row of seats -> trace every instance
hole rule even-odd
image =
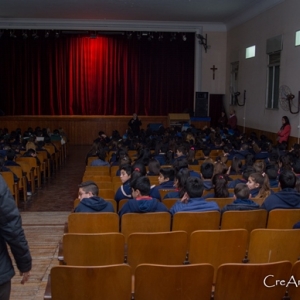
[[[134,299],[139,300],[151,300],[155,299],[172,300],[233,300],[237,299],[250,300],[261,300],[270,299],[275,300],[300,298],[300,289],[293,284],[289,284],[291,278],[300,278],[300,262],[296,262],[293,266],[289,261],[280,261],[282,262],[259,264],[222,264],[217,271],[215,284],[213,287],[213,267],[209,264],[181,265],[172,266],[152,264],[142,264],[137,267],[132,278],[132,268],[126,264],[107,266],[78,267],[74,266],[57,266],[52,268],[50,277],[43,299],[63,300],[67,299],[78,300],[86,299],[95,300],[101,299],[120,300]]]
[[[216,211],[200,212],[178,212],[174,215],[172,221],[170,213],[164,212],[149,213],[143,214],[133,213],[123,214],[121,221],[117,213],[73,213],[68,216],[68,228],[65,232],[74,233],[95,233],[118,232],[121,224],[121,231],[127,238],[131,233],[138,232],[149,232],[172,231],[182,230],[190,234],[194,231],[199,230],[235,229],[240,228],[246,229],[249,233],[254,229],[260,228],[275,229],[292,229],[294,224],[300,220],[300,209],[277,209],[269,212],[269,215],[266,210],[236,211],[227,211],[221,217],[220,213]]]

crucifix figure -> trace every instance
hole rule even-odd
[[[214,64],[213,67],[211,69],[213,72],[213,80],[215,80],[215,72],[217,69]]]

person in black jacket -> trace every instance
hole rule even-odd
[[[134,113],[133,116],[128,123],[128,125],[131,129],[134,136],[139,136],[140,132],[140,127],[142,124],[138,117],[136,113]]]
[[[99,190],[98,187],[95,182],[91,181],[86,181],[81,183],[78,187],[79,187],[78,196],[80,202],[76,207],[73,212],[114,212],[114,210],[113,205],[109,202],[106,201],[102,198],[98,197]]]
[[[29,279],[31,267],[32,267],[32,261],[29,249],[22,226],[21,219],[18,209],[6,183],[0,175],[0,263],[0,300],[9,300],[11,287],[11,279],[15,274],[11,259],[7,249],[7,245],[10,247],[11,251],[21,275],[23,276],[21,282],[23,285]]]

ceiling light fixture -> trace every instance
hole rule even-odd
[[[182,40],[185,41],[187,40],[187,37],[185,33],[183,33],[182,36]]]
[[[50,34],[49,31],[45,31],[45,36],[43,37],[48,38]]]

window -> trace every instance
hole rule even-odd
[[[238,61],[236,62],[231,63],[231,74],[230,79],[231,81],[230,86],[230,90],[231,96],[230,105],[236,105],[236,96],[235,96],[238,91],[238,75],[239,67],[239,63]]]
[[[300,46],[300,30],[296,32],[295,39],[295,46]]]
[[[272,109],[276,109],[278,108],[279,98],[279,89],[280,67],[280,51],[277,52],[273,53],[272,53],[268,55],[269,62],[268,63],[268,81],[267,100],[266,107]]]
[[[246,49],[246,59],[250,58],[255,57],[255,52],[256,46],[252,46],[247,48]]]

